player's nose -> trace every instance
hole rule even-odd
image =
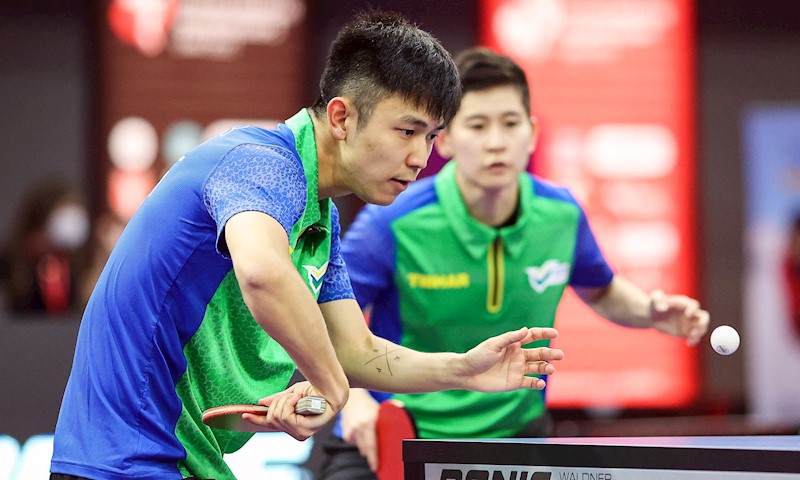
[[[504,133],[502,128],[498,125],[492,124],[488,129],[485,138],[485,146],[488,150],[493,151],[501,150],[505,148],[506,144],[506,137]]]
[[[406,164],[418,173],[427,166],[428,159],[431,153],[432,146],[433,145],[423,141],[413,142],[415,144],[407,157]]]

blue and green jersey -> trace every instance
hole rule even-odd
[[[287,230],[291,259],[319,303],[354,297],[339,250],[339,223],[337,210],[330,199],[318,200],[317,154],[310,115],[304,110],[273,130],[237,126],[196,147],[171,168],[127,225],[99,279],[83,317],[72,368],[56,428],[52,471],[95,479],[178,479],[191,476],[221,480],[234,478],[221,457],[240,448],[253,434],[211,429],[201,422],[201,413],[211,406],[255,402],[260,398],[285,389],[296,366],[283,348],[254,320],[242,298],[225,242],[224,226],[231,217],[243,211],[260,211],[277,220]]]
[[[356,297],[363,308],[370,310],[370,328],[377,334],[405,346],[425,352],[453,351],[463,353],[489,337],[524,327],[553,327],[557,306],[567,285],[601,287],[609,284],[614,275],[599,250],[581,207],[568,190],[524,173],[519,179],[519,205],[515,223],[495,229],[470,217],[455,181],[455,163],[449,162],[438,175],[417,182],[388,207],[365,206],[344,236],[342,249]],[[420,436],[425,438],[508,437],[518,433],[545,411],[543,391],[525,390],[490,394],[457,390],[431,393],[395,395],[413,414]],[[388,395],[373,393],[379,401]]]

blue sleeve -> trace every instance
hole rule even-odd
[[[395,270],[394,258],[395,260],[396,243],[391,229],[389,220],[383,213],[383,207],[372,205],[367,205],[358,214],[345,235],[342,244],[342,255],[347,265],[354,294],[362,309],[374,304],[376,298],[380,293],[393,287],[393,278]]]
[[[268,215],[280,223],[289,237],[293,225],[298,221],[306,206],[306,181],[301,161],[297,156],[287,149],[275,146],[251,144],[243,144],[234,148],[224,157],[205,183],[203,191],[205,206],[217,225],[217,249],[223,256],[229,256],[223,233],[226,222],[235,214],[246,211],[258,211]]]
[[[570,285],[581,287],[603,287],[609,285],[613,278],[613,272],[602,254],[590,227],[583,209],[575,202],[580,211],[573,270]]]
[[[331,237],[331,253],[329,262],[319,296],[318,303],[323,303],[342,299],[355,298],[348,274],[348,270],[341,253],[339,212],[335,204],[331,201],[331,224],[332,228]]]

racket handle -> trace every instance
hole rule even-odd
[[[323,413],[326,411],[327,403],[324,398],[317,396],[307,396],[300,399],[297,403],[295,409],[295,413],[303,415],[318,415]]]

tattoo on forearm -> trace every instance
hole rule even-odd
[[[369,360],[364,365],[366,366],[373,362],[382,360],[381,365],[385,363],[385,367],[391,377],[393,374],[390,361],[392,360],[396,362],[400,360],[400,356],[394,352],[398,352],[403,349],[400,347],[390,350],[389,349],[389,344],[388,342],[384,344],[384,352]],[[382,373],[383,369],[382,365],[375,367],[378,374]],[[376,348],[372,351],[376,353],[380,352],[380,348]]]

